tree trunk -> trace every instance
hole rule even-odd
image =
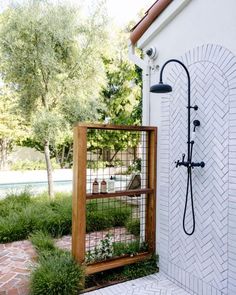
[[[8,148],[8,142],[7,138],[4,138],[0,139],[0,170],[5,170],[7,165]]]
[[[46,165],[47,170],[48,186],[48,191],[49,197],[50,199],[54,199],[53,181],[52,174],[52,167],[50,157],[49,141],[47,140],[46,139],[44,146],[44,150]]]

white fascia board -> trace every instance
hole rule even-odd
[[[137,47],[142,49],[143,48],[164,28],[165,28],[172,19],[183,10],[186,5],[193,0],[173,0],[169,6],[163,11],[153,23],[139,40],[137,43]]]

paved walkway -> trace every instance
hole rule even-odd
[[[29,295],[29,280],[30,272],[36,259],[36,253],[31,243],[31,242],[25,240],[6,244],[0,244],[0,295]],[[152,294],[159,295],[186,295],[190,294],[186,292],[172,283],[161,274],[157,274],[116,285],[91,292],[85,294],[102,295],[131,295],[129,294],[138,295]],[[71,248],[71,236],[65,236],[60,239],[56,240],[56,245],[60,248],[70,250]],[[104,232],[90,233],[90,249],[96,245],[108,232]],[[116,241],[126,239],[128,235],[124,228],[118,228],[113,232],[113,239]],[[132,238],[130,234],[128,238]]]
[[[191,295],[181,288],[177,286],[169,280],[163,275],[159,273],[152,275],[138,279],[115,285],[94,291],[86,293],[86,295]]]
[[[6,244],[0,244],[0,295],[24,295],[28,294],[29,290],[29,279],[30,271],[33,265],[33,262],[36,256],[36,253],[32,245],[29,241],[19,241],[15,242]]]
[[[25,295],[29,294],[29,279],[30,273],[37,255],[30,241],[24,240],[26,241],[20,241],[4,244],[0,244],[0,295]],[[120,227],[111,230],[91,233],[86,235],[86,249],[92,250],[95,246],[99,244],[101,240],[105,238],[108,233],[112,234],[112,242],[116,241],[120,242],[130,240],[135,240],[135,237],[127,232],[125,228]],[[61,238],[56,240],[55,243],[59,248],[67,250],[71,250],[71,236],[65,236]]]

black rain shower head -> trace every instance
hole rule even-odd
[[[172,88],[171,86],[167,84],[163,84],[162,82],[159,82],[159,84],[156,84],[150,87],[150,92],[155,93],[167,93],[172,92]]]

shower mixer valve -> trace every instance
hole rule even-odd
[[[205,163],[203,161],[199,163],[197,163],[190,161],[184,161],[185,155],[184,153],[182,156],[182,161],[179,160],[175,161],[176,167],[176,168],[180,166],[191,167],[201,167],[201,168],[205,167]]]
[[[175,162],[176,164],[176,168],[180,166],[191,167],[199,167],[203,168],[205,166],[205,162],[195,163],[191,161],[192,157],[192,148],[194,143],[195,133],[196,127],[199,127],[200,125],[200,121],[198,120],[194,120],[193,123],[194,127],[192,135],[192,138],[190,142],[188,142],[188,146],[191,148],[188,150],[188,161],[185,161],[185,154],[182,154],[182,161],[179,160]],[[190,146],[191,144],[191,147]]]

